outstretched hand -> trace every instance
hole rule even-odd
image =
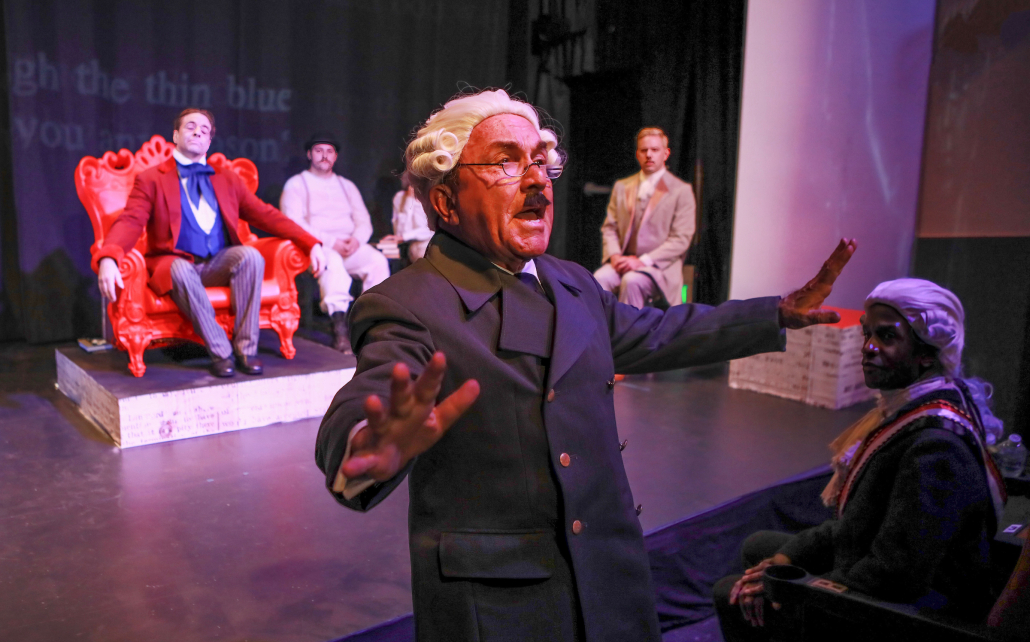
[[[342,463],[340,471],[347,479],[354,479],[365,476],[380,481],[390,480],[415,457],[432,447],[477,398],[480,390],[478,382],[471,378],[444,400],[436,404],[446,368],[444,353],[436,352],[420,376],[413,382],[408,367],[402,363],[397,363],[392,370],[390,398],[385,403],[376,395],[369,396],[363,405],[369,425],[356,433],[351,443],[351,456]]]
[[[821,308],[822,304],[832,291],[832,286],[858,247],[855,239],[841,239],[837,247],[823,265],[818,274],[804,286],[783,298],[779,305],[780,325],[785,328],[798,329],[817,324],[840,322],[840,315],[836,312]]]

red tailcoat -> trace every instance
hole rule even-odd
[[[182,222],[181,189],[175,159],[171,157],[163,163],[142,172],[137,176],[123,213],[117,219],[108,231],[101,248],[92,259],[94,271],[99,271],[99,261],[107,256],[118,262],[135,246],[144,228],[147,234],[147,246],[144,254],[149,276],[148,285],[159,295],[166,295],[172,288],[170,268],[176,257],[192,261],[192,255],[176,249]],[[217,171],[210,177],[226,232],[228,245],[241,245],[237,227],[240,218],[251,225],[279,237],[291,240],[307,255],[319,241],[272,206],[263,202],[247,189],[240,178],[231,170]]]

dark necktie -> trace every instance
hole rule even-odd
[[[506,281],[502,293],[502,322],[499,344],[500,349],[532,354],[542,358],[550,358],[554,321],[554,307],[535,276],[527,273],[518,273],[509,281],[507,275],[502,276],[502,284]],[[517,279],[520,283],[513,282]]]
[[[178,164],[178,171],[180,178],[187,178],[186,193],[192,203],[199,209],[201,194],[213,210],[217,207],[217,201],[210,178],[215,172],[213,168],[208,165],[200,163],[193,163],[189,165]]]
[[[532,290],[538,293],[538,294],[547,298],[537,277],[531,273],[521,272],[515,275],[519,280]]]

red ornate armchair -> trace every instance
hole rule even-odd
[[[169,296],[157,296],[147,285],[148,275],[143,256],[146,246],[146,231],[133,249],[125,255],[119,266],[125,286],[115,301],[108,302],[107,313],[115,347],[128,353],[130,371],[137,377],[142,377],[146,369],[143,359],[144,350],[176,340],[203,342]],[[175,146],[156,134],[134,154],[127,149],[105,153],[100,159],[88,156],[81,159],[75,170],[76,191],[92,222],[95,238],[90,254],[97,252],[113,222],[123,211],[138,173],[168,160]],[[241,219],[238,228],[240,240],[260,251],[266,263],[261,299],[260,327],[274,329],[279,336],[281,354],[291,360],[297,353],[292,341],[300,319],[295,276],[308,267],[309,259],[291,241],[275,238],[258,238]],[[253,194],[258,186],[258,172],[253,162],[244,158],[229,160],[221,153],[208,157],[208,163],[218,171],[231,168],[241,179]],[[206,288],[216,314],[216,320],[231,337],[234,322],[228,287]]]

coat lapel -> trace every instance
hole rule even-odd
[[[546,255],[536,258],[537,271],[545,291],[552,297],[555,305],[555,327],[553,347],[548,377],[548,388],[552,388],[568,371],[584,351],[593,333],[596,322],[582,298],[581,291],[574,281],[555,260]]]
[[[626,226],[621,230],[622,242],[621,252],[625,253],[633,229],[636,210],[636,197],[640,184],[639,173],[633,177],[626,191],[626,200],[625,209],[629,214],[628,220]]]
[[[666,184],[665,175],[659,181],[655,188],[654,192],[649,200],[641,221],[640,226],[643,227],[651,213],[652,213],[664,196],[670,191]]]
[[[162,172],[161,185],[166,202],[171,233],[173,248],[177,247],[182,222],[181,199],[181,187],[175,159],[170,158],[159,166],[159,171]]]
[[[501,289],[500,272],[487,259],[446,232],[436,232],[428,248],[424,258],[439,271],[455,290],[469,313],[473,313],[480,308]]]

